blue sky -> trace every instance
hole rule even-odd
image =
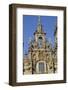
[[[24,53],[27,53],[28,51],[28,47],[30,46],[28,46],[30,38],[32,39],[34,36],[33,34],[36,30],[38,23],[38,16],[26,15],[24,15],[23,18],[23,31],[24,35],[23,33],[24,40],[23,38],[24,44]],[[46,32],[46,37],[52,44],[53,46],[54,44],[54,33],[57,22],[57,17],[55,16],[40,16],[41,20],[41,23],[43,27],[43,31]]]

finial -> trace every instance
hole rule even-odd
[[[41,19],[39,15],[38,18],[38,24],[41,24]]]

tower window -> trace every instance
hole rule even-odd
[[[39,71],[42,75],[44,72],[44,63],[39,63]]]
[[[39,39],[42,39],[42,37],[39,37]]]
[[[38,47],[41,48],[42,46],[42,37],[39,37],[38,40]]]

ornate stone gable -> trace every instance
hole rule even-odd
[[[28,56],[25,60],[24,58],[23,69],[24,74],[44,74],[51,73],[55,73],[56,68],[55,70],[56,67],[54,66],[56,65],[54,61],[55,61],[55,56],[57,55],[54,56],[53,50],[51,45],[46,39],[46,34],[47,33],[43,32],[43,28],[41,22],[40,17],[39,15],[38,26],[37,24],[37,29],[34,34],[34,40],[31,40],[29,46],[28,53],[27,57]]]

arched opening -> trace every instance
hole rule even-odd
[[[38,40],[38,47],[41,48],[42,46],[42,37],[39,37]]]
[[[46,73],[46,62],[42,60],[38,62],[37,61],[36,68],[36,73],[38,74],[42,74]]]
[[[45,67],[43,62],[40,62],[39,65],[39,73],[43,74],[45,70],[44,67]]]

